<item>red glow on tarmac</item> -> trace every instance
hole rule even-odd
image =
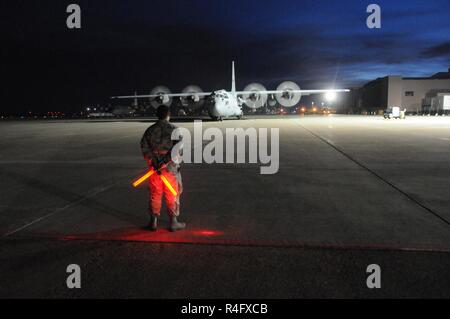
[[[64,236],[59,238],[61,239],[59,240],[65,241],[69,241],[76,240],[79,238],[76,236]]]
[[[207,230],[200,230],[202,231],[197,231],[193,232],[194,235],[201,236],[210,237],[222,235],[223,233],[215,231]]]
[[[173,233],[164,228],[160,229],[156,232],[150,232],[148,229],[132,227],[101,232],[80,234],[63,235],[56,237],[60,241],[77,241],[81,240],[96,241],[147,242],[147,243],[188,244],[224,245],[233,246],[279,247],[294,248],[312,248],[329,249],[352,250],[369,250],[392,251],[439,252],[450,253],[449,247],[424,246],[401,246],[381,244],[362,245],[354,244],[328,244],[321,242],[305,242],[294,240],[261,240],[237,238],[230,238],[234,234],[226,234],[222,231],[208,230],[185,230]],[[40,237],[54,238],[54,234],[49,235],[39,234]]]
[[[150,232],[149,230],[141,228],[126,228],[124,229],[118,229],[105,232],[80,234],[72,234],[59,237],[59,240],[65,241],[86,240],[100,240],[123,241],[149,242],[170,243],[207,243],[211,240],[219,240],[224,233],[225,232],[205,229],[188,230],[190,229],[180,231],[175,233],[171,232],[164,228],[160,228],[157,232]]]

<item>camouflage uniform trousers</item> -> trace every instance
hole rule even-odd
[[[150,197],[149,208],[150,214],[156,216],[160,216],[160,213],[162,205],[162,198],[164,195],[168,214],[172,217],[177,217],[180,213],[180,197],[183,191],[182,180],[180,172],[174,172],[167,169],[163,169],[161,173],[168,181],[171,185],[177,194],[175,197],[168,188],[163,182],[160,175],[154,174],[150,177],[149,182]]]

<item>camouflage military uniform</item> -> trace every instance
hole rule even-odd
[[[179,216],[180,197],[182,190],[182,181],[180,171],[180,166],[172,160],[172,150],[177,143],[181,142],[181,135],[178,140],[172,140],[172,134],[177,127],[165,120],[160,120],[148,128],[141,140],[141,148],[143,155],[147,162],[150,168],[156,170],[160,169],[160,173],[167,179],[177,193],[175,197],[164,184],[158,174],[154,174],[149,178],[150,198],[149,209],[151,214],[159,217],[162,203],[162,196],[164,195],[169,216]],[[180,156],[179,153],[174,155]]]

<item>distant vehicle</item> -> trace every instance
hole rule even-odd
[[[405,117],[406,108],[405,110],[401,110],[400,107],[389,107],[385,110],[384,114],[384,118],[387,119],[404,119]]]
[[[274,91],[267,90],[260,84],[255,83],[249,85],[242,91],[236,91],[235,74],[234,62],[232,62],[232,76],[231,93],[224,90],[220,90],[213,92],[203,92],[196,86],[189,86],[181,93],[172,94],[167,87],[159,86],[152,90],[151,94],[147,95],[117,96],[111,98],[117,99],[132,99],[149,98],[153,107],[157,108],[160,105],[171,105],[173,98],[179,98],[182,100],[188,100],[193,103],[181,103],[186,106],[200,104],[206,98],[205,105],[212,120],[222,120],[223,118],[236,117],[239,119],[243,117],[243,112],[242,108],[244,104],[253,109],[261,107],[266,103],[269,95],[274,98],[284,107],[294,107],[300,100],[302,95],[319,94],[331,94],[341,92],[349,92],[349,90],[301,90],[295,83],[288,81],[283,83]]]

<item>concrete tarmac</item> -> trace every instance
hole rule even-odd
[[[203,122],[203,128],[280,128],[279,171],[276,175],[260,175],[260,164],[183,164],[182,219],[188,223],[188,230],[176,233],[165,231],[168,219],[164,214],[160,231],[152,233],[146,229],[148,192],[145,186],[135,189],[129,183],[146,170],[139,149],[140,138],[152,120],[0,122],[0,273],[0,297],[70,297],[275,298],[330,297],[334,298],[371,297],[450,297],[450,120],[445,117],[409,117],[405,120],[387,120],[377,117],[355,116],[273,116],[269,117],[248,117],[242,121]],[[73,263],[79,264],[83,272],[83,288],[75,291],[66,288],[66,266]],[[379,264],[382,270],[382,289],[368,289],[366,267],[371,264]],[[193,130],[193,122],[180,120],[176,125]]]

